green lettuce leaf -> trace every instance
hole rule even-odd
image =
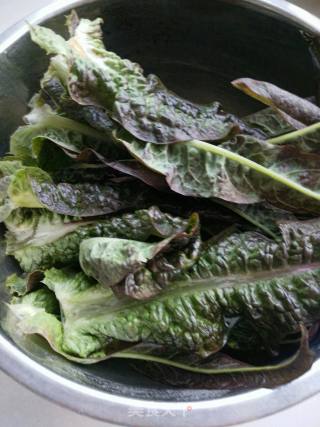
[[[71,58],[59,54],[51,58],[49,67],[41,82],[41,95],[52,108],[59,113],[63,114],[72,119],[86,123],[97,130],[102,131],[108,134],[117,126],[115,122],[111,120],[106,110],[100,107],[93,105],[82,105],[75,101],[71,96],[68,89],[69,71]],[[45,35],[41,34],[42,28],[35,27],[31,32],[32,36],[41,40],[45,39]],[[75,27],[70,34],[73,39],[75,35]],[[68,46],[66,54],[72,56]],[[72,13],[67,18],[67,22],[74,13]],[[79,21],[77,17],[78,25]]]
[[[149,76],[145,84],[144,90],[139,86],[129,85],[119,91],[115,100],[113,116],[122,126],[133,135],[141,140],[161,144],[166,144],[178,141],[186,141],[195,138],[205,140],[221,140],[226,139],[231,135],[239,132],[239,128],[245,132],[245,126],[233,116],[225,114],[218,103],[214,103],[207,105],[198,105],[179,97],[168,90],[156,76]],[[83,83],[85,76],[80,74],[79,84]]]
[[[135,177],[157,189],[167,188],[165,181],[161,175],[155,173],[130,157],[126,149],[113,138],[111,131],[106,134],[98,131],[82,123],[58,115],[37,95],[30,101],[31,111],[24,119],[29,125],[20,127],[11,137],[10,148],[11,154],[22,160],[25,165],[37,166],[51,173],[56,171],[59,175],[64,170],[81,166],[78,162],[84,163],[101,162],[109,170],[109,174],[118,175],[126,174]],[[83,176],[79,179],[83,182]]]
[[[117,136],[132,155],[153,170],[164,175],[171,189],[183,195],[209,198],[213,197],[239,204],[249,204],[266,201],[285,210],[301,213],[320,213],[320,203],[319,182],[320,158],[319,154],[305,152],[292,145],[273,144],[250,137],[239,137],[234,141],[225,142],[218,146],[195,140],[172,145],[159,146],[154,144],[141,142],[124,132]]]
[[[20,169],[22,168],[22,162],[15,160],[1,160],[0,163],[0,222],[6,219],[10,214],[12,210],[12,204],[10,200],[7,196],[10,185],[12,180],[12,176]]]
[[[320,127],[320,123],[316,123],[316,124],[306,127],[303,129],[291,132],[285,135],[281,135],[277,137],[269,139],[268,142],[275,145],[289,145],[294,147],[304,152],[304,153],[319,154],[319,149]]]
[[[48,244],[65,236],[65,235],[74,231],[81,226],[91,223],[93,221],[85,221],[80,218],[61,215],[42,209],[17,209],[5,220],[5,224],[8,231],[6,234],[7,246],[7,250],[11,253],[28,245],[41,246]]]
[[[249,223],[261,230],[264,233],[276,240],[279,238],[279,223],[284,223],[290,221],[297,221],[297,218],[293,214],[289,212],[275,207],[267,203],[261,203],[248,205],[244,205],[226,202],[222,201],[218,201],[219,204],[229,209],[241,217]]]
[[[56,51],[57,55],[51,58],[49,67],[41,82],[41,96],[55,111],[77,121],[83,122],[100,131],[110,134],[111,130],[115,128],[115,124],[109,117],[106,111],[98,107],[90,105],[86,106],[81,105],[74,101],[69,94],[68,90],[69,62],[67,56],[72,53],[64,40],[59,39],[63,47],[60,49],[57,43],[58,48]],[[31,31],[34,37],[38,38],[42,47],[48,51],[51,41],[55,38],[51,31],[47,33],[40,28],[34,27]],[[75,30],[79,23],[79,19],[75,13],[71,13],[67,19],[67,23],[71,37],[75,36]],[[68,23],[69,22],[77,22],[72,29]]]
[[[13,174],[23,167],[21,161],[16,160],[12,159],[11,161],[9,157],[0,161],[0,179],[12,176]]]
[[[265,139],[269,139],[291,132],[300,127],[292,126],[291,120],[288,120],[288,116],[277,110],[270,108],[259,111],[243,118],[243,121],[249,126],[255,129],[260,130],[263,134]]]
[[[32,291],[37,286],[44,276],[42,272],[38,271],[34,271],[34,272],[20,276],[15,273],[7,277],[5,284],[5,288],[9,291],[10,295],[20,297],[25,295]]]
[[[47,174],[39,169],[30,167],[23,167],[21,162],[13,160],[13,161],[2,160],[0,163],[0,174],[2,174],[2,178],[0,178],[0,220],[3,221],[10,215],[12,211],[18,207],[42,207],[32,192],[31,186],[25,177],[28,172],[32,172],[41,183],[47,176]]]
[[[54,293],[47,288],[41,288],[26,295],[22,298],[15,298],[10,305],[5,319],[3,322],[3,326],[8,333],[19,343],[19,335],[39,335],[46,339],[53,350],[72,361],[84,364],[91,364],[104,360],[109,357],[114,352],[126,347],[119,342],[114,342],[111,338],[105,345],[104,349],[94,352],[87,358],[81,358],[71,353],[66,353],[63,348],[63,325],[60,318],[59,307],[59,303]],[[87,344],[90,348],[94,347],[97,339],[88,337]]]
[[[87,217],[97,216],[115,212],[130,208],[139,208],[152,204],[152,198],[151,189],[140,182],[134,181],[115,183],[110,182],[106,184],[94,183],[69,184],[65,183],[55,184],[49,181],[44,182],[40,182],[31,177],[31,181],[32,189],[42,207],[46,207],[49,210],[64,215]]]
[[[102,132],[109,134],[116,128],[116,124],[111,120],[105,110],[98,107],[89,105],[85,106],[79,104],[70,97],[67,87],[64,84],[56,70],[57,68],[56,63],[60,63],[59,57],[51,58],[51,62],[49,68],[41,82],[41,96],[56,112],[76,121],[83,122],[95,129]]]
[[[39,168],[33,167],[25,167],[17,170],[10,178],[9,183],[2,196],[3,203],[7,205],[6,214],[3,219],[7,218],[12,211],[18,208],[45,208],[52,212],[64,215],[83,217],[98,216],[130,208],[140,208],[152,205],[152,200],[156,197],[149,187],[141,182],[126,180],[118,182],[109,182],[105,183],[93,182],[94,183],[87,182],[75,184],[65,183],[54,183],[50,175]]]
[[[65,352],[81,358],[87,358],[99,351],[112,339],[132,343],[145,342],[165,346],[178,352],[195,352],[203,357],[219,350],[227,343],[231,332],[246,323],[247,336],[240,338],[252,342],[252,336],[256,337],[255,348],[277,351],[286,337],[299,332],[301,323],[308,327],[319,321],[320,291],[320,244],[319,221],[288,224],[281,243],[254,232],[236,233],[220,240],[208,242],[192,268],[183,273],[152,299],[141,301],[116,298],[110,289],[98,284],[84,274],[70,269],[62,270],[52,269],[46,272],[43,282],[56,295],[63,313],[63,348]]]
[[[184,227],[166,239],[156,243],[145,243],[126,239],[104,238],[96,238],[85,240],[81,243],[79,257],[81,267],[86,274],[94,278],[102,285],[113,288],[117,295],[126,295],[138,299],[145,299],[156,295],[176,276],[193,265],[200,253],[201,241],[199,237],[199,218],[195,213]]]
[[[47,289],[42,288],[22,298],[16,300],[10,305],[5,323],[6,329],[16,340],[18,334],[29,335],[35,334],[43,336],[55,351],[71,361],[84,364],[92,364],[110,358],[120,358],[134,361],[136,368],[157,381],[181,387],[232,389],[256,387],[274,387],[288,382],[300,376],[310,368],[314,360],[314,354],[309,350],[308,337],[305,328],[302,328],[302,337],[298,352],[289,358],[282,361],[265,366],[254,366],[219,352],[204,360],[193,354],[180,354],[163,346],[148,344],[131,345],[123,342],[109,340],[102,350],[96,350],[99,346],[93,337],[87,336],[87,340],[85,350],[94,350],[88,357],[82,358],[64,350],[64,330],[63,323],[57,314],[58,310],[58,302],[52,292]],[[86,285],[77,277],[77,283],[84,293]],[[99,293],[95,293],[94,299],[99,298]]]
[[[73,35],[70,40],[63,43],[60,38],[55,51],[53,47],[55,36],[51,30],[37,26],[31,28],[32,39],[49,53],[63,56],[71,62],[68,78],[68,89],[71,96],[78,104],[94,106],[108,110],[112,118],[139,138],[156,143],[168,143],[195,138],[210,140],[225,139],[231,132],[238,132],[240,128],[247,128],[239,120],[232,116],[225,114],[217,103],[202,106],[183,99],[167,90],[155,76],[145,76],[140,66],[128,60],[124,60],[114,53],[106,50],[103,41],[101,26],[103,20],[99,19],[92,21],[82,18],[72,31]]]
[[[242,272],[250,273],[252,272],[261,273],[266,269],[277,274],[277,268],[284,269],[288,268],[288,273],[293,270],[292,266],[306,263],[306,269],[316,261],[320,255],[320,225],[319,218],[305,221],[291,221],[279,222],[278,226],[281,233],[281,239],[276,241],[266,236],[254,231],[243,232],[237,232],[225,237],[217,242],[214,238],[206,242],[202,250],[201,255],[198,261],[186,274],[191,279],[205,279],[216,277],[238,274]],[[305,250],[308,246],[309,250]],[[242,251],[244,255],[241,256]]]
[[[44,143],[48,141],[56,145],[60,148],[72,153],[79,153],[86,148],[90,147],[96,149],[107,155],[111,155],[115,159],[124,154],[124,150],[120,146],[116,147],[111,137],[84,124],[59,115],[54,113],[47,104],[45,104],[37,95],[31,102],[31,111],[25,118],[28,125],[19,127],[15,133],[11,136],[10,145],[10,153],[24,161],[25,164],[32,165],[37,165],[37,160],[41,152]]]
[[[6,235],[7,247],[7,254],[14,256],[24,271],[44,270],[53,267],[61,267],[78,263],[80,243],[84,240],[96,237],[108,237],[146,241],[151,237],[165,238],[185,228],[186,220],[163,213],[156,206],[148,209],[125,214],[111,218],[85,221],[72,217],[61,216],[44,210],[17,210],[7,219],[6,224],[8,231]]]

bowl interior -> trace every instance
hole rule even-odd
[[[276,18],[223,1],[199,0],[101,0],[77,8],[80,16],[91,18],[102,16],[105,21],[104,27],[105,41],[108,48],[123,56],[140,63],[147,72],[158,74],[167,86],[183,96],[199,102],[221,101],[225,110],[241,115],[245,115],[262,107],[231,87],[230,80],[241,77],[250,77],[269,81],[303,96],[309,96],[315,93],[315,83],[312,62],[305,42],[296,28]],[[140,375],[130,367],[130,363],[123,361],[109,361],[88,367],[72,364],[53,354],[40,338],[19,341],[19,346],[37,362],[66,377],[83,384],[123,396],[164,401],[192,401],[222,397],[229,392],[180,390],[168,388],[151,381]],[[34,92],[38,90],[40,77],[47,67],[48,59],[44,53],[32,43],[29,36],[25,35],[0,55],[0,127],[2,139],[1,154],[6,152],[10,135],[21,122],[26,111],[28,101]],[[16,269],[15,263],[4,256],[4,248],[1,249],[0,277],[1,283],[8,273]],[[63,13],[44,23],[62,34],[66,32]]]

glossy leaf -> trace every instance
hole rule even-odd
[[[34,334],[39,335],[46,339],[53,350],[59,354],[74,362],[85,364],[97,363],[110,357],[113,352],[121,350],[129,346],[110,339],[105,345],[104,349],[93,353],[87,358],[82,358],[70,353],[64,351],[63,342],[63,326],[59,314],[59,303],[54,294],[47,288],[41,288],[26,295],[22,298],[15,298],[11,304],[6,317],[2,324],[6,331],[19,343],[19,335],[30,335]],[[88,337],[88,344],[94,346],[95,342]],[[77,284],[81,287],[81,282]]]
[[[5,223],[7,230],[6,236],[7,248],[7,253],[12,254],[16,251],[27,246],[36,246],[43,247],[57,240],[74,231],[78,228],[85,225],[90,224],[90,221],[81,220],[81,218],[59,215],[44,209],[17,209],[6,219]]]
[[[50,211],[63,215],[69,215],[79,217],[84,217],[97,216],[115,212],[130,208],[141,208],[151,206],[155,196],[149,187],[138,181],[123,180],[119,182],[99,183],[100,182],[74,184],[66,183],[55,183],[47,173],[36,167],[25,167],[16,171],[10,178],[8,185],[4,190],[2,200],[8,207],[3,217],[4,221],[12,211],[18,208],[46,208]]]
[[[176,276],[193,265],[200,253],[201,241],[199,237],[199,223],[197,215],[193,215],[183,228],[158,243],[145,243],[126,239],[104,238],[97,238],[85,240],[81,243],[79,257],[81,267],[86,274],[94,278],[104,286],[112,287],[118,296],[126,295],[138,299],[144,299],[149,298],[157,294]]]
[[[76,121],[55,114],[48,105],[44,104],[39,96],[35,96],[31,102],[32,111],[25,117],[29,125],[20,127],[11,137],[11,153],[24,161],[24,164],[38,166],[47,171],[53,172],[73,167],[79,162],[90,161],[101,162],[111,171],[115,174],[121,175],[125,174],[135,177],[157,189],[165,189],[167,186],[162,176],[151,171],[139,163],[130,158],[127,150],[113,139],[111,132],[107,135]]]
[[[110,218],[86,221],[58,215],[42,210],[18,210],[7,219],[6,224],[9,231],[6,236],[7,244],[7,253],[13,255],[25,271],[44,270],[54,266],[58,267],[78,264],[80,242],[96,237],[104,237],[128,239],[146,241],[151,237],[156,238],[165,238],[184,228],[187,222],[186,220],[163,213],[156,206],[146,210],[142,210]]]
[[[151,203],[150,189],[141,183],[134,181],[130,182],[101,184],[97,183],[69,184],[65,183],[55,184],[49,181],[45,182],[41,182],[33,177],[30,178],[33,193],[34,193],[41,207],[45,207],[49,210],[64,215],[68,215],[86,217],[98,216],[119,211],[130,208],[136,208],[143,207]],[[28,206],[32,208],[37,206]]]
[[[228,138],[231,135],[245,129],[244,125],[240,124],[240,120],[236,120],[233,116],[224,114],[218,102],[207,106],[197,105],[181,98],[175,94],[166,89],[160,80],[154,76],[149,76],[143,91],[140,87],[131,86],[126,87],[119,92],[115,101],[113,117],[129,132],[141,140],[161,144],[166,144],[178,141],[186,141],[195,138],[205,140],[220,140]]]
[[[91,353],[87,358],[81,358],[64,351],[63,340],[63,326],[60,320],[56,317],[57,305],[52,293],[44,289],[40,289],[10,306],[9,316],[6,320],[6,324],[11,323],[11,328],[18,326],[18,332],[25,334],[39,334],[46,338],[53,349],[68,359],[79,363],[86,364],[94,363],[111,357],[131,360],[136,364],[141,361],[138,366],[138,370],[156,380],[164,383],[182,387],[231,389],[259,387],[274,387],[288,382],[300,376],[310,368],[314,360],[314,355],[309,349],[308,336],[304,329],[299,350],[291,357],[277,364],[271,364],[267,366],[251,366],[222,353],[218,353],[210,357],[209,361],[203,361],[195,356],[173,353],[160,346],[145,344],[132,345],[110,340],[108,344],[103,351]],[[94,341],[88,337],[87,345],[94,347]],[[16,336],[17,330],[11,331],[12,335]],[[24,309],[28,306],[28,310]]]
[[[25,117],[28,125],[20,127],[17,130],[11,137],[10,142],[10,153],[22,160],[29,165],[37,165],[38,158],[44,143],[49,141],[61,148],[73,153],[79,153],[86,148],[100,149],[104,155],[112,155],[115,160],[125,152],[119,147],[115,147],[111,137],[96,130],[82,123],[57,115],[49,108],[47,104],[43,104],[40,98],[36,97],[31,103],[32,109],[30,113]]]
[[[320,194],[319,190],[320,176],[320,155],[303,151],[293,145],[272,144],[249,137],[240,137],[235,141],[226,142],[218,146],[195,140],[178,144],[162,146],[140,142],[128,134],[122,133],[117,136],[134,157],[138,159],[151,169],[164,175],[171,189],[186,196],[202,197],[209,198],[213,197],[239,204],[250,204],[265,201],[289,211],[300,213],[320,213]]]
[[[52,59],[50,67],[41,82],[41,89],[42,87],[41,95],[46,102],[55,110],[59,113],[63,114],[67,117],[76,121],[84,122],[96,130],[110,134],[115,128],[115,124],[109,117],[109,116],[104,109],[98,107],[89,105],[85,106],[79,104],[70,97],[67,89],[55,71],[55,66],[56,60]]]
[[[198,105],[183,99],[167,90],[159,80],[153,76],[146,77],[139,65],[123,59],[114,53],[106,50],[103,41],[101,28],[102,20],[98,19],[92,21],[81,19],[77,27],[73,29],[71,40],[57,43],[57,50],[52,49],[55,38],[51,30],[36,26],[31,29],[31,38],[49,53],[63,56],[73,63],[68,71],[68,89],[71,96],[78,104],[93,106],[107,110],[112,117],[132,133],[141,139],[160,144],[186,140],[193,138],[198,138],[208,140],[218,140],[226,138],[230,133],[239,132],[239,128],[252,132],[238,119],[223,112],[217,103],[207,106]]]
[[[85,359],[99,351],[112,339],[134,343],[142,341],[172,347],[179,352],[191,351],[203,356],[219,350],[225,345],[232,330],[243,321],[249,326],[247,337],[250,341],[252,333],[260,339],[256,344],[275,351],[288,335],[299,332],[301,323],[307,326],[319,321],[320,291],[320,243],[319,223],[309,222],[301,224],[292,224],[284,235],[283,241],[277,243],[257,233],[238,233],[218,241],[208,242],[199,259],[189,271],[182,274],[157,296],[147,301],[119,300],[108,290],[83,274],[70,270],[48,270],[43,281],[55,294],[60,303],[63,314],[63,347],[65,352]]]

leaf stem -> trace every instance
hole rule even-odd
[[[317,123],[302,129],[297,130],[281,136],[269,139],[266,142],[273,144],[282,144],[290,142],[302,137],[305,137],[319,130],[320,132],[320,123]],[[320,142],[319,145],[320,147]]]
[[[261,165],[238,154],[225,149],[219,146],[217,146],[198,140],[190,140],[188,144],[198,149],[213,153],[213,154],[221,156],[254,170],[279,182],[286,186],[295,190],[307,196],[320,201],[320,194],[313,191],[287,178],[272,170]]]
[[[56,114],[49,114],[44,116],[43,120],[38,124],[42,126],[48,125],[46,126],[61,129],[67,129],[71,131],[78,132],[84,135],[95,138],[99,140],[110,141],[110,136],[90,127],[90,126],[84,124],[65,117],[60,116]]]
[[[121,352],[115,353],[110,357],[115,358],[132,359],[158,363],[185,370],[190,372],[206,374],[210,375],[215,374],[225,374],[251,372],[271,371],[275,371],[280,369],[285,368],[295,361],[299,355],[299,351],[291,357],[285,360],[277,365],[257,366],[245,366],[229,368],[204,368],[193,366],[167,359],[156,356],[136,353],[128,351]]]

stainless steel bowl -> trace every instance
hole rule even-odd
[[[246,76],[272,81],[303,96],[314,94],[316,78],[307,47],[299,32],[303,29],[320,35],[320,21],[309,13],[282,0],[94,0],[88,1],[62,0],[27,18],[30,23],[41,22],[60,32],[65,32],[64,16],[69,9],[77,8],[81,16],[105,18],[105,36],[108,47],[142,64],[146,70],[158,74],[168,86],[184,96],[200,101],[221,100],[227,110],[244,114],[256,110],[258,105],[233,89],[228,83],[234,78]],[[197,426],[208,427],[225,426],[265,416],[298,403],[320,391],[320,359],[316,363],[311,371],[292,383],[272,391],[263,389],[250,392],[234,394],[204,390],[196,391],[167,388],[140,376],[125,361],[108,361],[95,366],[85,367],[74,365],[51,353],[41,339],[26,340],[16,345],[3,331],[0,335],[0,368],[37,393],[78,412],[107,421],[129,426]],[[2,141],[6,142],[26,111],[27,101],[38,86],[39,79],[49,61],[41,50],[30,42],[26,23],[19,23],[0,37],[0,126]],[[4,250],[0,251],[0,284],[8,273],[16,269],[14,262],[4,257]],[[7,148],[4,143],[0,148],[3,154]]]

